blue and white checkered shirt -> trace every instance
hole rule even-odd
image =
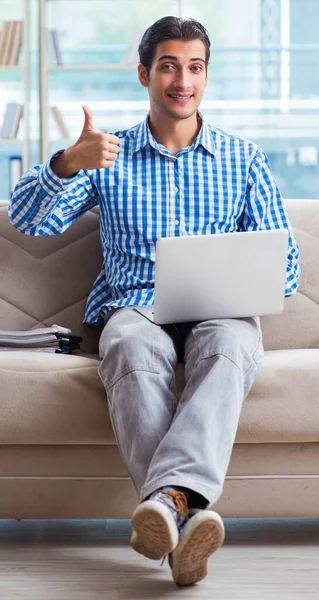
[[[180,150],[174,155],[155,140],[150,131],[147,119],[133,128],[115,133],[120,139],[120,151],[112,168],[81,171],[70,179],[60,179],[52,170],[49,161],[26,172],[15,188],[9,209],[9,219],[20,232],[31,235],[49,235],[61,233],[86,211],[99,204],[101,240],[104,259],[100,273],[93,286],[88,299],[84,318],[84,322],[93,323],[103,318],[108,311],[116,307],[132,305],[148,305],[153,304],[155,247],[158,237],[279,228],[288,228],[289,242],[285,296],[291,296],[298,288],[299,272],[299,249],[286,214],[280,193],[274,181],[267,157],[256,144],[211,126],[198,115],[202,122],[200,131],[193,144]]]

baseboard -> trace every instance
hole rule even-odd
[[[79,519],[93,518],[98,519],[129,519],[138,501],[134,488],[129,478],[102,478],[79,478],[33,477],[23,478],[1,477],[0,482],[0,519],[7,519],[52,519],[56,518]],[[313,477],[246,477],[226,478],[222,496],[213,508],[226,518],[319,518],[319,477]]]

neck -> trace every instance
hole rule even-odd
[[[197,120],[197,112],[188,119],[175,120],[158,114],[155,116],[151,111],[149,119],[149,125],[151,133],[158,143],[162,144],[166,148],[173,154],[176,154],[179,150],[192,144],[199,132],[201,127],[201,122]]]

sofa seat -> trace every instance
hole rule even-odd
[[[42,352],[9,352],[0,352],[1,404],[0,438],[3,445],[23,445],[27,444],[48,445],[116,445],[110,421],[105,391],[97,372],[99,361],[97,356],[51,354]],[[319,380],[319,349],[265,351],[265,364],[244,403],[236,439],[237,444],[298,443],[319,442],[319,404],[318,400]],[[183,388],[183,367],[180,363],[177,368],[177,393],[179,397]]]
[[[2,394],[0,428],[1,444],[114,444],[115,442],[109,418],[105,391],[97,372],[100,359],[77,355],[64,355],[42,352],[0,352],[0,371]]]

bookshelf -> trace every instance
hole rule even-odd
[[[40,99],[40,161],[44,162],[58,149],[68,146],[75,142],[81,130],[81,110],[79,106],[79,127],[75,125],[74,107],[71,109],[71,100],[61,101],[61,112],[66,125],[72,131],[69,138],[52,139],[50,126],[52,122],[51,105],[55,104],[60,107],[59,100],[54,99],[56,91],[53,84],[53,76],[61,74],[61,82],[64,73],[70,74],[70,79],[65,83],[71,87],[71,78],[76,76],[86,78],[102,79],[105,84],[105,95],[96,97],[93,92],[90,97],[84,94],[78,98],[78,104],[89,104],[101,123],[105,114],[107,122],[106,126],[109,130],[119,129],[137,123],[136,114],[142,121],[149,106],[147,94],[139,85],[137,77],[137,46],[144,30],[153,22],[166,14],[181,14],[182,0],[162,0],[161,4],[150,6],[149,0],[128,0],[116,3],[112,0],[92,0],[92,11],[99,5],[101,13],[108,14],[111,9],[119,22],[126,20],[126,29],[127,35],[124,41],[121,36],[116,37],[119,43],[127,48],[121,52],[115,53],[112,60],[106,60],[100,56],[98,49],[99,41],[95,41],[94,32],[87,46],[91,51],[93,44],[97,49],[90,64],[84,64],[83,53],[74,59],[74,63],[70,65],[71,59],[65,58],[67,44],[65,44],[65,30],[70,27],[70,21],[64,19],[59,21],[57,14],[65,16],[64,11],[65,7],[74,5],[79,24],[81,20],[81,5],[87,4],[87,0],[39,0],[39,37],[40,59],[39,71]],[[128,85],[136,85],[144,96],[138,101],[128,93],[127,103],[119,96],[114,98],[115,92],[112,97],[112,101],[108,101],[108,91],[112,85],[110,81],[116,80],[118,85],[124,71],[129,75],[123,77]],[[62,64],[58,64],[57,55],[52,65],[51,52],[54,42],[47,39],[47,30],[56,27],[56,36],[61,44]],[[141,26],[137,18],[132,24],[128,15],[124,15],[123,8],[124,3],[128,8],[139,5],[139,14],[144,20]],[[124,125],[126,114],[134,122]],[[105,38],[107,41],[112,27],[110,23],[110,30],[105,29]],[[114,43],[115,33],[110,44]],[[85,25],[81,22],[82,30]],[[55,12],[52,20],[53,8]],[[109,79],[107,73],[111,74]]]
[[[5,65],[7,64],[0,64],[0,80],[2,84],[10,79],[11,75],[21,74],[17,82],[17,77],[12,77],[17,83],[16,89],[13,90],[10,99],[6,98],[5,94],[2,94],[1,103],[2,114],[5,115],[7,102],[16,102],[23,105],[23,113],[19,127],[19,133],[18,137],[8,138],[0,138],[1,172],[2,183],[1,188],[0,197],[9,195],[10,167],[10,157],[20,155],[22,160],[22,170],[25,170],[31,166],[30,151],[30,91],[30,1],[32,0],[19,0],[15,5],[11,12],[7,14],[5,10],[1,11],[0,22],[2,33],[4,29],[4,22],[22,20],[22,43],[21,48],[22,60],[17,64]],[[5,161],[8,165],[7,170],[4,166]]]

